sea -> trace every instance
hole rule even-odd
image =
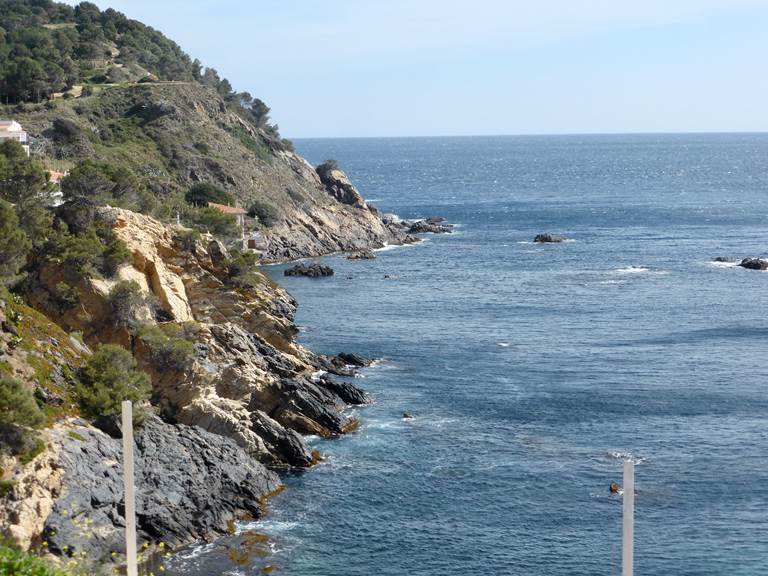
[[[167,572],[194,576],[278,574],[283,576],[616,575],[621,573],[622,496],[609,492],[610,483],[621,483],[625,459],[635,462],[634,569],[641,576],[754,576],[768,572],[768,274],[713,260],[768,255],[768,134],[686,134],[297,140],[295,148],[313,164],[335,158],[370,203],[401,218],[444,217],[457,226],[452,234],[426,236],[418,245],[384,248],[373,261],[350,261],[339,255],[321,259],[336,270],[333,278],[283,278],[283,265],[265,269],[297,298],[301,343],[321,353],[353,351],[379,360],[354,381],[372,394],[374,404],[348,411],[363,423],[357,432],[337,439],[309,438],[326,459],[309,472],[285,476],[286,490],[269,501],[266,518],[239,526],[239,535],[177,554]],[[533,244],[536,233],[562,234],[566,243]]]

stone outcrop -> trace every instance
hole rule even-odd
[[[334,270],[330,267],[315,262],[310,264],[298,264],[285,270],[284,273],[285,276],[301,276],[317,278],[318,277],[325,277],[334,275]]]
[[[768,260],[763,259],[759,258],[744,258],[738,265],[744,268],[754,270],[768,270]]]
[[[442,223],[441,219],[428,219],[426,220],[421,220],[414,222],[408,227],[407,232],[410,234],[419,234],[430,233],[435,234],[452,233],[453,225]]]
[[[560,235],[545,233],[536,235],[533,241],[536,243],[559,243],[564,242],[566,238]]]
[[[371,250],[360,250],[362,251],[357,251],[349,254],[347,257],[348,260],[372,260],[376,258],[375,253]]]
[[[150,417],[135,434],[137,531],[140,542],[164,542],[173,548],[226,533],[229,521],[244,514],[254,518],[260,515],[259,503],[263,497],[279,488],[280,482],[276,474],[252,459],[232,440],[195,427],[165,424],[156,417]],[[57,486],[50,492],[56,500],[40,499],[51,507],[42,535],[52,553],[76,557],[84,553],[87,558],[98,560],[114,551],[124,555],[123,501],[121,441],[74,420],[51,431],[51,442],[59,448],[47,457],[55,462]]]
[[[361,194],[354,186],[343,171],[338,168],[335,162],[331,161],[327,161],[316,168],[318,176],[330,195],[340,202],[361,209],[365,209],[366,205]]]

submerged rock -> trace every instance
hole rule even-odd
[[[566,238],[560,235],[545,233],[536,235],[533,241],[536,243],[559,243],[563,242]]]
[[[372,260],[376,258],[375,253],[371,250],[361,250],[348,254],[347,259],[350,260]]]
[[[712,261],[722,263],[729,263],[733,262],[733,259],[725,257],[717,257]]]
[[[298,264],[284,271],[284,276],[295,276],[318,277],[334,276],[334,271],[331,267],[322,265],[318,263],[313,263],[309,265]]]
[[[429,218],[431,219],[417,221],[410,224],[407,230],[408,234],[415,234],[432,233],[436,234],[451,233],[453,225],[441,223],[444,221],[436,218]]]
[[[744,268],[754,270],[768,270],[768,261],[760,258],[744,258],[738,265]]]

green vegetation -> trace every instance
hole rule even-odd
[[[235,200],[233,196],[219,187],[209,183],[200,183],[192,186],[185,196],[185,200],[190,204],[200,207],[207,207],[209,202],[220,203],[218,204],[229,205],[233,204]]]
[[[5,426],[11,425],[32,428],[42,425],[46,419],[34,399],[32,392],[15,379],[3,378],[0,381],[0,425]]]
[[[61,222],[53,228],[48,241],[41,256],[51,261],[59,262],[64,265],[65,269],[86,277],[100,276],[113,277],[120,265],[130,260],[131,254],[125,245],[105,223],[93,221],[83,229],[75,233],[70,232],[71,228],[78,229],[85,222],[78,220],[76,224],[70,228]],[[67,217],[78,217],[73,213],[69,213]]]
[[[0,576],[70,576],[70,573],[52,565],[38,558],[5,545],[0,544]]]
[[[230,283],[235,287],[244,288],[255,288],[264,283],[265,279],[264,275],[259,272],[257,266],[258,262],[258,258],[253,252],[247,251],[232,250],[230,253],[230,258],[228,262],[228,275]]]
[[[117,166],[104,162],[97,162],[90,160],[83,160],[77,164],[63,180],[61,186],[65,201],[78,204],[88,203],[94,206],[106,204],[128,208],[140,212],[151,212],[155,204],[154,198],[150,195],[133,172],[124,166]]]
[[[149,350],[153,365],[162,370],[172,369],[180,371],[185,369],[194,361],[195,353],[194,343],[189,339],[193,337],[194,326],[190,325],[167,324],[162,326],[154,325],[146,325],[139,330],[138,336]]]
[[[15,379],[5,377],[0,379],[0,449],[6,449],[17,455],[28,456],[27,461],[31,461],[44,447],[40,448],[42,443],[36,437],[32,429],[41,426],[45,421],[45,417],[35,401],[32,391]]]
[[[226,214],[214,208],[205,207],[191,211],[188,215],[192,225],[197,229],[204,232],[209,232],[217,236],[230,237],[237,235],[238,229],[235,217],[229,214]]]
[[[264,200],[257,200],[252,203],[248,211],[249,216],[257,219],[263,225],[267,227],[271,227],[278,223],[280,214],[276,207],[272,204]]]
[[[85,413],[91,417],[119,415],[121,411],[121,402],[126,399],[135,402],[146,400],[151,392],[150,378],[147,374],[138,370],[136,361],[128,350],[116,345],[108,344],[98,346],[79,373],[80,381],[77,390],[81,406]],[[140,410],[135,410],[137,422],[141,421]]]
[[[0,200],[0,285],[7,286],[16,282],[19,278],[19,272],[26,261],[26,255],[31,245],[26,234],[20,227],[18,218],[12,206],[4,200]]]
[[[107,302],[111,310],[111,320],[114,326],[118,328],[125,328],[132,332],[136,330],[140,325],[140,320],[141,312],[147,308],[148,302],[141,288],[137,282],[133,281],[120,281],[112,287],[107,298]]]

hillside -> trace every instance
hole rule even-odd
[[[12,103],[0,107],[0,117],[18,120],[28,133],[33,156],[54,170],[73,170],[84,160],[99,163],[103,170],[124,172],[140,202],[131,202],[113,195],[99,201],[147,213],[166,221],[174,221],[179,214],[186,223],[196,223],[197,213],[183,198],[194,184],[212,185],[254,217],[248,221],[248,230],[259,234],[264,261],[284,260],[380,246],[407,240],[401,228],[384,223],[377,210],[366,203],[339,169],[323,182],[314,168],[293,152],[291,143],[281,138],[276,125],[270,123],[268,106],[245,92],[237,92],[211,68],[204,69],[161,34],[112,10],[101,11],[86,2],[74,9],[46,1],[0,0],[0,50],[6,55],[0,66],[0,101]],[[69,70],[63,75],[31,74],[36,71]]]

